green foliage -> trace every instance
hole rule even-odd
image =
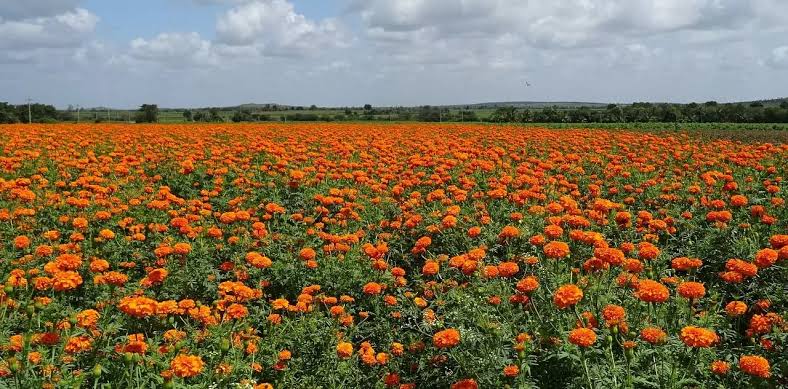
[[[158,106],[154,104],[143,104],[138,111],[135,119],[137,123],[153,123],[158,122],[158,118],[159,112]]]

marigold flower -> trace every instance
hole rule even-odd
[[[504,376],[509,377],[515,377],[519,374],[520,370],[518,366],[516,365],[506,365],[508,366],[504,367],[503,372]]]
[[[727,374],[730,368],[730,366],[727,362],[719,360],[718,360],[711,362],[710,370],[715,374],[719,375],[723,375]]]
[[[635,294],[637,298],[643,301],[653,303],[661,303],[666,301],[669,297],[669,289],[660,283],[652,280],[638,280],[637,286]]]
[[[680,338],[685,345],[695,348],[706,348],[711,346],[718,342],[719,338],[715,332],[711,330],[693,326],[686,326],[681,331]]]
[[[155,315],[157,307],[157,301],[143,296],[128,296],[121,299],[118,304],[118,308],[123,312],[131,316],[139,318]]]
[[[522,293],[530,293],[538,289],[540,285],[538,279],[534,276],[527,276],[519,281],[516,285],[517,290]]]
[[[779,254],[778,251],[771,249],[767,248],[761,250],[756,253],[754,263],[759,268],[766,268],[771,266],[775,264],[779,258]]]
[[[307,261],[315,260],[316,256],[316,253],[314,249],[308,247],[300,250],[299,255],[299,256],[302,260]]]
[[[433,335],[433,344],[438,348],[451,348],[457,346],[460,342],[461,338],[460,333],[458,330],[451,328],[444,330],[440,331]]]
[[[353,346],[351,343],[347,342],[341,342],[337,344],[336,349],[337,354],[339,358],[345,359],[350,358],[353,352]]]
[[[747,310],[747,306],[744,302],[738,301],[732,301],[726,305],[725,310],[728,315],[732,317],[743,315]]]
[[[383,285],[375,282],[369,282],[363,286],[363,293],[369,295],[380,295],[383,289]]]
[[[426,276],[431,276],[436,275],[439,271],[440,267],[438,262],[434,261],[427,261],[423,267],[422,270],[422,274]]]
[[[201,358],[202,357],[186,354],[180,354],[173,359],[170,363],[170,368],[175,376],[183,378],[187,378],[197,376],[203,371],[204,363]]]
[[[640,335],[641,339],[653,345],[659,344],[664,342],[667,338],[667,334],[661,329],[656,327],[646,327],[641,330]]]
[[[225,312],[225,317],[231,319],[240,319],[248,315],[248,309],[244,306],[240,304],[235,303],[228,306]]]
[[[98,312],[92,309],[88,309],[83,311],[76,315],[77,325],[83,328],[90,328],[95,327],[100,316]]]
[[[559,287],[554,293],[553,303],[559,308],[562,309],[575,305],[583,298],[583,292],[580,288],[573,284],[569,284]]]
[[[566,257],[570,254],[570,250],[568,244],[564,242],[558,241],[552,241],[547,243],[543,246],[543,250],[545,254],[548,258],[554,259],[558,259]]]
[[[576,328],[570,331],[569,337],[569,342],[578,346],[586,348],[591,346],[595,343],[597,339],[597,334],[591,329],[583,327],[579,328]]]
[[[611,327],[615,326],[619,324],[624,320],[626,316],[626,312],[624,308],[620,306],[616,305],[610,304],[603,309],[602,314],[604,320],[607,327]]]
[[[706,292],[704,285],[702,283],[694,282],[683,282],[678,286],[677,290],[678,294],[685,298],[690,299],[698,299],[704,296]]]
[[[519,229],[513,226],[505,226],[499,234],[498,237],[501,240],[505,240],[518,237],[520,233]]]
[[[770,378],[770,365],[768,361],[761,356],[753,355],[743,355],[739,360],[739,368],[746,374],[762,378]]]
[[[476,381],[474,379],[468,378],[469,379],[464,379],[457,382],[451,385],[451,389],[478,389],[478,385]]]
[[[61,271],[63,272],[58,272],[53,276],[52,286],[55,291],[67,291],[75,289],[83,283],[83,279],[79,273],[72,271]]]

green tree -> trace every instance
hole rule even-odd
[[[191,122],[193,119],[193,115],[192,111],[187,109],[183,112],[183,116],[185,120]]]
[[[0,102],[0,123],[15,123],[19,122],[18,116],[16,114],[14,106],[11,105],[6,102]]]
[[[157,104],[142,104],[138,110],[136,117],[136,122],[141,123],[154,123],[158,121],[159,110]]]

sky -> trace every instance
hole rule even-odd
[[[624,103],[636,101],[672,102],[737,101],[788,96],[788,0],[197,0],[0,0],[0,100],[20,104],[28,98],[60,107],[68,106],[129,108],[152,102],[162,107],[228,106],[246,103],[334,106],[399,106],[457,104],[503,101],[578,101]]]

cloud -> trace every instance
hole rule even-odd
[[[201,38],[200,34],[194,32],[189,33],[162,33],[149,40],[138,38],[131,41],[130,46],[129,54],[132,58],[144,61],[150,61],[166,63],[170,65],[182,66],[187,65],[216,65],[219,59],[216,55],[212,43]]]
[[[266,1],[250,1],[229,10],[219,17],[216,24],[217,42],[232,46],[257,46],[265,55],[280,56],[297,56],[311,54],[321,50],[345,46],[343,31],[338,23],[332,19],[326,19],[318,22],[311,20],[296,12],[292,3],[284,0],[268,0]]]
[[[81,0],[4,0],[0,2],[0,19],[15,20],[39,17],[46,17],[58,15],[76,9]]]
[[[39,17],[15,20],[0,20],[0,49],[58,48],[79,46],[94,29],[99,20],[97,16],[84,9],[78,8],[55,16]]]
[[[625,38],[687,30],[729,29],[750,20],[757,13],[753,3],[737,0],[558,0],[547,2],[512,0],[410,0],[406,1],[367,0],[356,2],[355,6],[359,9],[363,22],[374,38],[379,38],[384,34],[398,35],[403,32],[428,31],[437,39],[450,39],[468,36],[493,37],[508,33],[514,33],[521,37],[525,43],[535,47],[550,48],[560,48],[598,46]]]
[[[788,46],[781,46],[773,49],[770,56],[765,62],[770,67],[778,69],[788,69]]]

